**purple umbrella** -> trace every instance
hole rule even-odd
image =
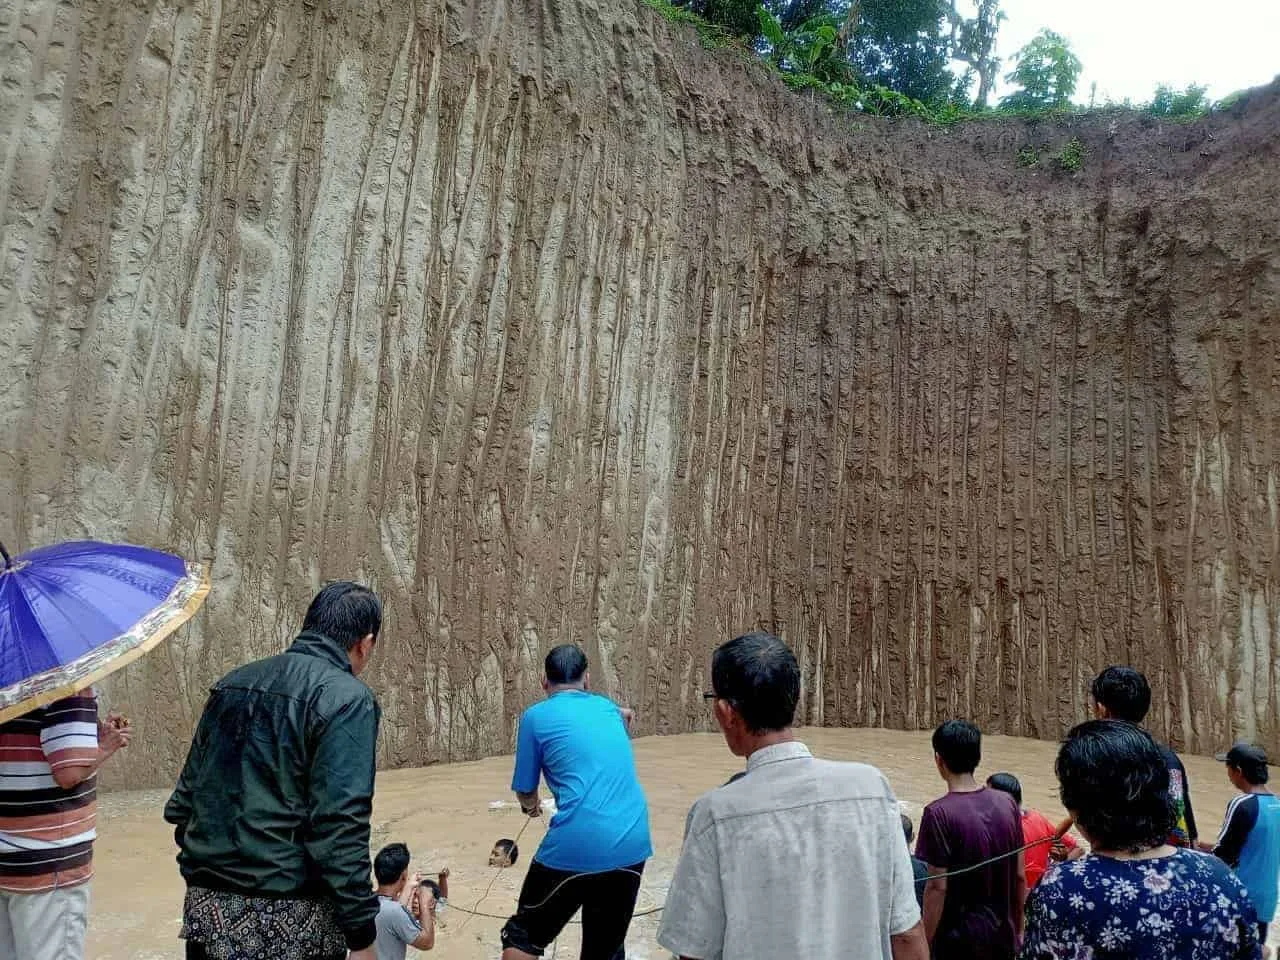
[[[157,550],[82,540],[33,550],[12,559],[0,544],[0,723],[83,689],[143,655],[190,618],[203,602],[211,586],[203,566]]]

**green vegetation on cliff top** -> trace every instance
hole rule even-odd
[[[992,54],[1002,17],[998,0],[979,0],[974,18],[960,17],[953,0],[739,0],[643,0],[668,21],[693,27],[706,47],[736,49],[767,65],[793,90],[823,97],[837,105],[877,117],[914,117],[935,125],[1001,118],[1052,120],[1120,112],[1143,113],[1175,121],[1189,121],[1230,105],[1235,96],[1213,105],[1198,84],[1179,91],[1161,85],[1150,102],[1078,106],[1072,101],[1082,66],[1065,38],[1045,29],[1012,58],[1012,69],[1004,78],[1016,88],[995,106],[987,105],[1001,61]],[[1066,156],[1053,158],[1056,170],[1079,171],[1085,157],[1068,145]],[[955,77],[948,67],[954,61],[968,65],[964,76]],[[1021,166],[1037,166],[1032,153],[1018,158]]]

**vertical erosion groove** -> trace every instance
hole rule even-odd
[[[803,662],[807,722],[925,727],[959,713],[996,731],[1052,738],[1085,714],[1088,678],[1108,661],[1133,661],[1157,682],[1153,725],[1180,745],[1211,750],[1237,734],[1280,747],[1275,688],[1280,669],[1280,236],[1280,88],[1259,91],[1233,112],[1175,129],[1138,117],[1072,127],[1096,161],[1074,176],[1017,168],[1018,128],[985,124],[946,130],[835,116],[628,0],[330,3],[205,0],[182,3],[0,1],[0,529],[25,546],[81,535],[153,543],[213,562],[215,592],[192,627],[106,684],[143,730],[115,780],[162,783],[175,770],[208,682],[232,664],[280,649],[318,583],[338,576],[368,579],[387,600],[387,632],[369,677],[385,707],[382,761],[406,765],[508,749],[519,710],[536,696],[540,656],[557,641],[586,645],[596,686],[636,705],[642,733],[704,728],[707,655],[718,641],[756,625],[784,633]]]

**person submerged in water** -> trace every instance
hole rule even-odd
[[[490,854],[489,863],[490,867],[504,868],[512,866],[516,863],[519,855],[518,845],[512,839],[504,838],[496,842]]]

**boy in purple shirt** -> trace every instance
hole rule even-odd
[[[968,721],[951,720],[936,728],[932,740],[938,772],[947,784],[948,793],[924,808],[915,855],[927,864],[930,877],[925,890],[923,920],[934,960],[1013,960],[1022,928],[1025,878],[1020,811],[1012,797],[979,784],[973,776],[981,757],[981,732]],[[999,859],[952,881],[941,875],[969,868],[992,858]]]

